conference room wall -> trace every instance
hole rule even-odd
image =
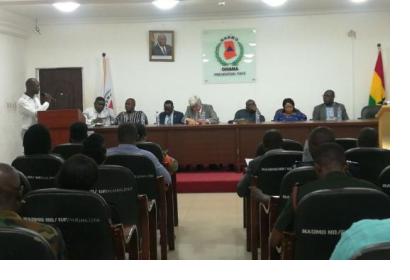
[[[17,99],[21,96],[24,91],[24,83],[26,67],[25,54],[25,39],[13,35],[0,32],[0,115],[0,129],[1,133],[0,140],[0,162],[2,162],[10,164],[15,157],[23,152],[20,134],[21,130],[21,120],[17,113],[16,105]]]
[[[164,99],[173,99],[176,109],[185,112],[188,98],[195,94],[199,95],[205,103],[212,103],[222,122],[232,119],[236,110],[244,107],[245,101],[249,98],[255,99],[261,111],[268,120],[272,118],[274,111],[281,106],[283,98],[291,97],[295,100],[297,107],[311,117],[314,106],[322,102],[322,92],[330,87],[336,91],[336,101],[344,103],[351,118],[360,116],[360,109],[367,104],[370,84],[377,55],[376,43],[382,43],[387,92],[389,87],[389,13],[358,13],[356,14],[334,14],[322,15],[244,18],[220,20],[185,20],[145,22],[118,22],[41,25],[41,35],[34,34],[28,39],[27,70],[28,75],[35,75],[36,68],[73,67],[83,67],[84,107],[92,106],[94,98],[101,93],[102,75],[101,53],[106,52],[111,61],[111,66],[116,112],[123,111],[125,98],[132,97],[136,98],[137,110],[141,109],[148,115],[150,124],[154,122],[156,111],[161,111]],[[201,45],[201,35],[203,30],[216,29],[233,29],[235,28],[253,28],[257,30],[256,82],[240,84],[204,84],[202,76]],[[175,30],[175,62],[149,62],[148,51],[148,30]],[[354,30],[357,35],[356,40],[348,37],[349,30]]]

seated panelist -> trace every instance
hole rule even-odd
[[[250,99],[246,101],[246,108],[244,109],[239,110],[235,113],[234,122],[241,122],[256,123],[265,122],[265,118],[260,112],[256,105],[255,101],[251,99]]]
[[[192,96],[189,100],[189,105],[186,110],[185,115],[185,123],[189,125],[193,125],[214,124],[219,124],[219,118],[214,110],[212,105],[206,104],[202,104],[201,99],[197,96]]]
[[[306,115],[302,113],[302,112],[295,108],[295,104],[293,100],[290,98],[285,98],[282,104],[283,108],[279,109],[276,111],[274,116],[273,121],[283,122],[296,121],[304,121],[307,119]]]
[[[142,111],[136,111],[135,108],[136,104],[135,99],[131,98],[128,98],[125,103],[125,111],[118,114],[118,115],[115,119],[115,124],[120,125],[126,123],[140,124],[144,124],[144,125],[148,124],[148,119],[144,112]]]
[[[164,103],[164,111],[160,113],[159,117],[159,121],[161,125],[170,125],[181,124],[185,124],[184,116],[182,112],[176,111],[174,110],[174,106],[172,101],[167,99]]]
[[[89,125],[103,125],[107,126],[111,125],[114,121],[115,116],[113,111],[111,108],[107,108],[105,105],[105,99],[102,97],[97,97],[94,102],[94,107],[87,108],[87,109],[83,111],[83,114],[86,120],[86,124]]]
[[[322,121],[329,120],[347,120],[349,119],[344,105],[340,103],[334,102],[335,94],[334,90],[326,90],[323,95],[323,104],[315,106],[313,113],[312,119],[316,121],[318,120]]]

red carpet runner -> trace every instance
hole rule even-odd
[[[242,173],[234,172],[182,172],[177,174],[177,183],[178,193],[195,193],[218,192],[236,192],[236,186],[242,175]]]

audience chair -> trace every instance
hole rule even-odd
[[[335,141],[338,144],[346,151],[353,148],[356,148],[358,144],[357,143],[357,138],[336,138]]]
[[[52,153],[60,155],[64,160],[66,160],[73,155],[81,153],[83,146],[82,144],[74,143],[65,143],[56,146],[53,148]]]
[[[45,188],[51,188],[55,187],[54,179],[64,161],[62,158],[56,155],[48,154],[43,154],[41,155],[19,156],[12,162],[12,166],[23,173],[27,178],[33,190]]]
[[[377,185],[378,183],[378,177],[382,170],[386,167],[390,165],[390,150],[383,149],[379,148],[354,148],[345,151],[346,159],[350,161],[357,162],[359,166],[358,174],[354,173],[354,176],[371,182]]]
[[[16,170],[19,175],[20,179],[20,183],[21,193],[23,197],[25,195],[32,190],[31,185],[27,178],[21,171],[17,170]]]
[[[137,225],[141,243],[140,259],[150,259],[150,251],[154,252],[151,258],[156,259],[156,209],[155,202],[148,206],[148,200],[146,195],[137,195],[137,183],[134,174],[126,167],[114,165],[103,165],[98,167],[98,180],[94,185],[92,191],[101,195],[110,206],[113,220],[115,215],[119,223],[123,224],[126,236],[130,228]],[[154,224],[154,230],[150,234],[150,222]],[[138,251],[139,246],[128,249]],[[149,220],[149,215],[153,215],[153,219]],[[149,249],[152,244],[153,248]]]
[[[168,221],[172,218],[174,222],[174,226],[178,226],[178,210],[177,191],[177,187],[176,174],[172,172],[171,176],[172,182],[172,186],[170,186],[169,193],[167,191],[168,213]],[[160,145],[156,143],[152,142],[139,142],[141,143],[137,143],[137,147],[141,149],[143,149],[149,151],[154,154],[161,163],[163,163],[163,158],[164,160],[162,149]],[[173,211],[173,218],[171,215]]]
[[[377,106],[372,105],[374,106],[366,106],[362,108],[361,113],[361,119],[374,119],[376,114],[377,114],[381,107],[381,105],[375,105]]]
[[[268,202],[269,203],[259,202],[259,215],[260,233],[260,237],[261,259],[271,259],[275,258],[269,242],[269,235],[277,219],[290,197],[293,187],[297,186],[300,187],[309,182],[316,180],[317,175],[313,166],[305,166],[293,169],[286,173],[281,182],[280,191],[279,196],[271,196]]]
[[[381,188],[383,192],[390,196],[390,165],[389,165],[381,171],[381,172],[378,179],[379,184],[378,184]]]
[[[280,190],[280,186],[282,179],[287,172],[291,170],[296,161],[301,161],[302,157],[302,152],[298,151],[270,151],[266,153],[261,161],[256,173],[257,177],[255,183],[256,185],[264,194],[272,196],[279,196]],[[257,201],[252,195],[250,198],[250,233],[247,226],[247,238],[250,238],[250,247],[252,255],[252,259],[258,259],[259,224],[259,205],[260,201]]]
[[[362,250],[351,258],[353,260],[390,260],[390,242],[385,242],[377,244],[368,247]]]
[[[20,213],[23,218],[32,221],[49,224],[57,228],[61,231],[65,244],[66,259],[125,259],[125,243],[122,229],[122,225],[112,225],[111,220],[110,208],[101,196],[91,192],[61,189],[43,189],[33,191],[27,194],[24,198],[21,206]],[[130,258],[137,258],[131,255]]]
[[[146,194],[149,200],[155,199],[158,207],[158,220],[160,232],[161,259],[167,259],[167,249],[168,241],[167,232],[171,231],[167,229],[167,208],[166,193],[168,190],[164,184],[164,180],[162,176],[157,177],[155,167],[151,160],[143,156],[135,155],[114,155],[107,157],[105,164],[120,165],[129,168],[135,176],[137,183],[137,194]],[[174,250],[174,244],[172,239],[170,250]],[[173,228],[173,221],[172,223],[172,230]]]
[[[24,228],[18,227],[0,227],[0,260],[55,260],[56,257],[52,251],[49,244],[39,233]]]
[[[381,191],[367,188],[340,188],[315,191],[304,196],[298,203],[295,216],[294,231],[294,236],[287,234],[282,245],[282,258],[287,259],[291,258],[293,252],[293,259],[305,259],[316,260],[329,259],[343,231],[347,230],[353,223],[363,219],[384,219],[390,217],[390,208],[389,197]]]
[[[282,147],[284,150],[295,151],[303,151],[303,146],[297,141],[289,139],[283,139],[283,143]]]

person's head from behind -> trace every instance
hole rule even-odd
[[[274,149],[278,149],[282,147],[283,143],[283,139],[282,136],[278,130],[274,129],[271,129],[266,131],[263,137],[263,145],[266,151]]]
[[[88,128],[86,124],[82,122],[74,122],[70,127],[70,143],[80,143],[84,141],[87,138],[87,134]]]
[[[315,157],[316,152],[317,154],[318,147],[322,144],[335,142],[335,136],[333,130],[327,127],[315,127],[311,132],[308,139],[309,151],[314,161]]]
[[[283,108],[283,112],[287,114],[291,114],[294,113],[295,105],[294,101],[290,98],[285,98],[282,103]]]
[[[376,129],[368,127],[365,127],[360,130],[358,138],[358,147],[378,147],[378,133]]]
[[[125,103],[125,109],[127,113],[131,113],[135,111],[135,105],[136,107],[135,99],[131,98],[128,98]]]
[[[93,159],[99,165],[101,164],[105,161],[106,157],[106,148],[104,142],[104,138],[99,134],[95,133],[86,138],[83,142],[82,154],[83,154]]]
[[[26,94],[31,97],[35,96],[34,95],[39,93],[40,87],[38,80],[35,78],[31,78],[27,79],[25,84],[26,90]]]
[[[319,177],[324,177],[328,174],[332,172],[345,172],[346,168],[346,160],[344,150],[341,146],[336,143],[326,143],[319,146],[316,155],[315,160],[315,168],[317,173]]]
[[[94,102],[94,107],[97,112],[100,113],[102,112],[105,106],[105,99],[102,97],[97,97]]]
[[[162,34],[159,34],[157,38],[158,44],[162,47],[166,45],[167,38],[166,35],[161,33]]]
[[[251,99],[250,99],[246,101],[246,111],[247,111],[251,113],[255,113],[257,109],[257,107],[255,101]]]
[[[170,100],[166,100],[164,103],[164,111],[166,115],[170,115],[173,112],[174,108],[173,102]]]
[[[146,141],[146,130],[145,125],[144,125],[140,123],[138,123],[137,125],[136,123],[137,136],[136,141],[141,142]]]
[[[334,91],[329,89],[330,90],[326,90],[323,95],[323,101],[326,106],[332,106],[334,101],[335,96],[335,92]]]
[[[56,177],[57,186],[60,188],[81,190],[88,191],[93,187],[98,178],[98,166],[94,160],[84,155],[80,154],[76,154],[66,160],[60,169]]]
[[[136,143],[137,135],[137,129],[134,124],[127,123],[125,124],[121,124],[118,128],[118,140],[120,144],[134,144]]]
[[[189,105],[192,111],[194,112],[198,112],[200,111],[202,107],[202,103],[201,99],[197,96],[192,96],[189,100]]]
[[[51,147],[51,139],[49,131],[46,127],[40,124],[35,124],[28,129],[25,133],[23,139],[24,154],[27,155],[42,154],[46,154],[50,153]]]
[[[20,207],[21,195],[20,182],[20,178],[18,174],[14,168],[9,165],[4,163],[0,163],[0,211],[5,210],[13,211],[17,211]]]

